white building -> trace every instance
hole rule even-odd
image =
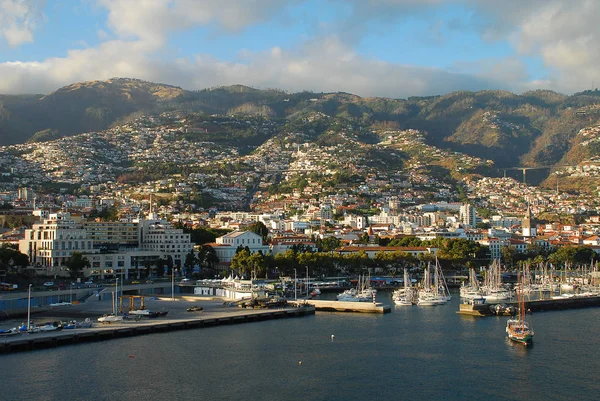
[[[469,227],[475,227],[477,222],[476,208],[469,204],[465,204],[460,207],[460,220],[463,225]]]
[[[221,263],[230,263],[234,256],[238,247],[248,247],[251,253],[254,253],[260,251],[265,255],[270,252],[269,246],[263,244],[262,236],[250,231],[235,231],[217,238],[216,243],[211,245],[215,250],[217,256]]]
[[[56,267],[61,268],[72,255],[73,252],[86,253],[91,253],[95,251],[91,240],[87,238],[87,233],[82,224],[72,220],[69,213],[51,213],[48,219],[44,219],[41,223],[33,224],[32,228],[25,230],[24,239],[19,241],[19,251],[27,255],[32,264],[43,266],[51,268]]]
[[[167,220],[152,218],[157,216],[149,216],[149,218],[140,220],[138,224],[138,238],[140,251],[151,251],[165,256],[166,257],[171,256],[175,266],[183,266],[186,255],[190,253],[193,248],[191,241],[190,234],[185,234],[182,229],[175,228]]]
[[[177,229],[165,220],[154,219],[142,220],[136,223],[126,222],[79,222],[73,219],[69,213],[54,213],[40,223],[34,224],[32,229],[26,229],[24,239],[19,241],[19,250],[28,256],[32,264],[47,267],[49,274],[68,275],[65,265],[74,252],[82,253],[92,265],[83,272],[86,277],[92,275],[102,279],[109,277],[140,278],[140,272],[148,262],[166,258],[171,255],[174,266],[183,266],[186,256],[193,248],[189,234],[185,234],[182,229]]]

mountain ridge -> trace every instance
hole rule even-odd
[[[366,130],[382,126],[391,126],[401,129],[415,129],[426,133],[426,142],[437,147],[450,149],[486,159],[491,159],[500,167],[521,165],[526,166],[553,165],[567,160],[575,164],[598,155],[596,147],[582,151],[572,151],[574,146],[579,146],[576,135],[583,129],[600,124],[600,92],[596,90],[567,95],[548,90],[527,91],[519,95],[503,90],[457,91],[441,95],[400,99],[377,97],[364,97],[344,92],[317,93],[307,91],[292,93],[276,89],[258,89],[242,85],[224,86],[191,91],[177,86],[146,81],[133,78],[113,78],[109,79],[75,83],[60,88],[46,95],[0,95],[0,144],[5,145],[68,136],[84,132],[97,132],[126,121],[134,116],[172,111],[190,113],[249,116],[291,121],[296,129],[303,124],[314,124],[315,115],[342,123],[346,121]]]

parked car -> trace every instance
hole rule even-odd
[[[54,286],[54,282],[49,282],[51,281],[43,283],[43,286],[49,287]]]

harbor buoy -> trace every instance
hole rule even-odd
[[[302,361],[299,361],[298,364],[301,365],[302,365]]]
[[[335,337],[336,336],[332,334],[331,337],[331,341],[333,342]]]
[[[133,355],[129,355],[129,358],[132,359],[136,356]]]

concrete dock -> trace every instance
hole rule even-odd
[[[575,309],[600,306],[600,296],[573,296],[561,298],[557,297],[551,299],[535,300],[531,300],[525,301],[525,309],[533,312],[557,310]],[[458,314],[476,316],[491,316],[496,315],[490,310],[490,306],[501,304],[508,306],[518,307],[518,303],[513,301],[508,302],[496,302],[488,304],[473,305],[467,304],[460,304]]]
[[[379,302],[375,303],[371,302],[349,302],[333,300],[317,300],[310,299],[306,300],[299,300],[295,302],[300,305],[305,304],[305,303],[315,307],[314,308],[318,311],[346,312],[369,313],[377,313],[382,314],[391,312],[391,306]]]
[[[93,328],[66,329],[49,332],[32,334],[24,333],[12,336],[0,337],[0,353],[26,351],[89,342],[178,330],[191,329],[244,323],[276,319],[314,315],[315,308],[309,305],[288,307],[276,309],[255,309],[232,307],[220,300],[205,300],[185,297],[172,300],[168,298],[150,299],[145,302],[147,309],[154,311],[168,310],[168,316],[150,319],[134,320],[124,320],[123,322],[106,324],[96,322],[97,318],[108,312],[111,305],[107,302],[91,302],[83,304],[57,307],[35,316],[36,322],[56,320],[83,320],[88,317],[93,323]],[[5,329],[19,325],[16,320],[3,322],[0,325]],[[203,311],[187,312],[187,308],[193,305],[201,306]]]

